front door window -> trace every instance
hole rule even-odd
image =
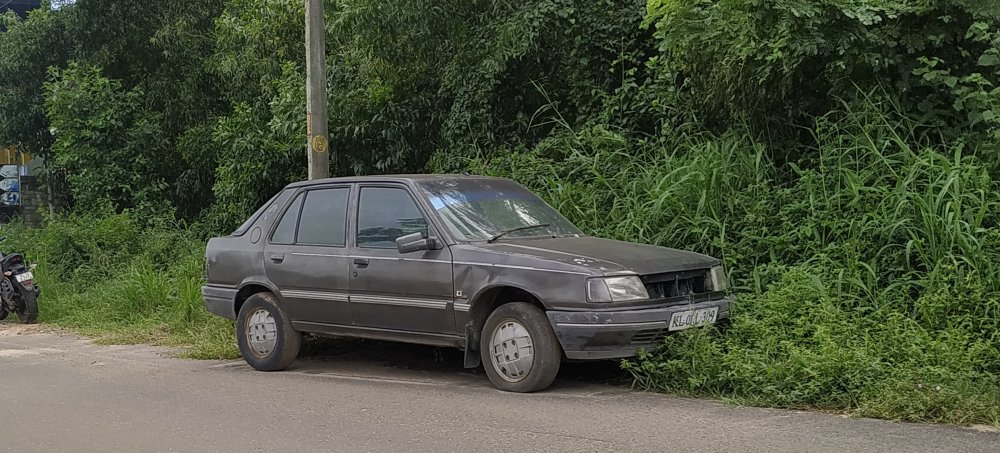
[[[367,187],[361,189],[358,219],[358,227],[357,242],[359,247],[366,248],[396,248],[395,240],[400,237],[419,232],[426,238],[428,234],[428,224],[410,195],[406,190],[397,188]]]

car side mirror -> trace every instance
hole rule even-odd
[[[424,238],[422,233],[414,233],[409,235],[403,236],[396,239],[397,250],[402,254],[406,254],[420,251],[433,250],[437,250],[441,248],[437,239],[432,237],[428,238]]]

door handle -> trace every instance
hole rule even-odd
[[[369,263],[369,260],[364,258],[355,258],[354,261],[355,266],[359,268],[364,268],[368,267]]]
[[[277,263],[282,263],[284,259],[285,255],[282,253],[271,253],[273,254],[269,254],[269,258],[272,262]]]

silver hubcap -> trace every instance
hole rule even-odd
[[[502,378],[510,382],[518,382],[524,379],[530,374],[533,364],[533,345],[531,337],[526,328],[516,320],[504,320],[494,330],[491,337],[491,355],[493,366]]]
[[[248,319],[246,327],[246,337],[252,353],[259,358],[266,358],[274,350],[277,340],[277,328],[275,320],[268,311],[261,309],[257,309]]]

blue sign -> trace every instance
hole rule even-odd
[[[20,178],[22,171],[21,166],[15,165],[3,165],[0,169],[0,205],[5,206],[21,206],[21,197]]]

